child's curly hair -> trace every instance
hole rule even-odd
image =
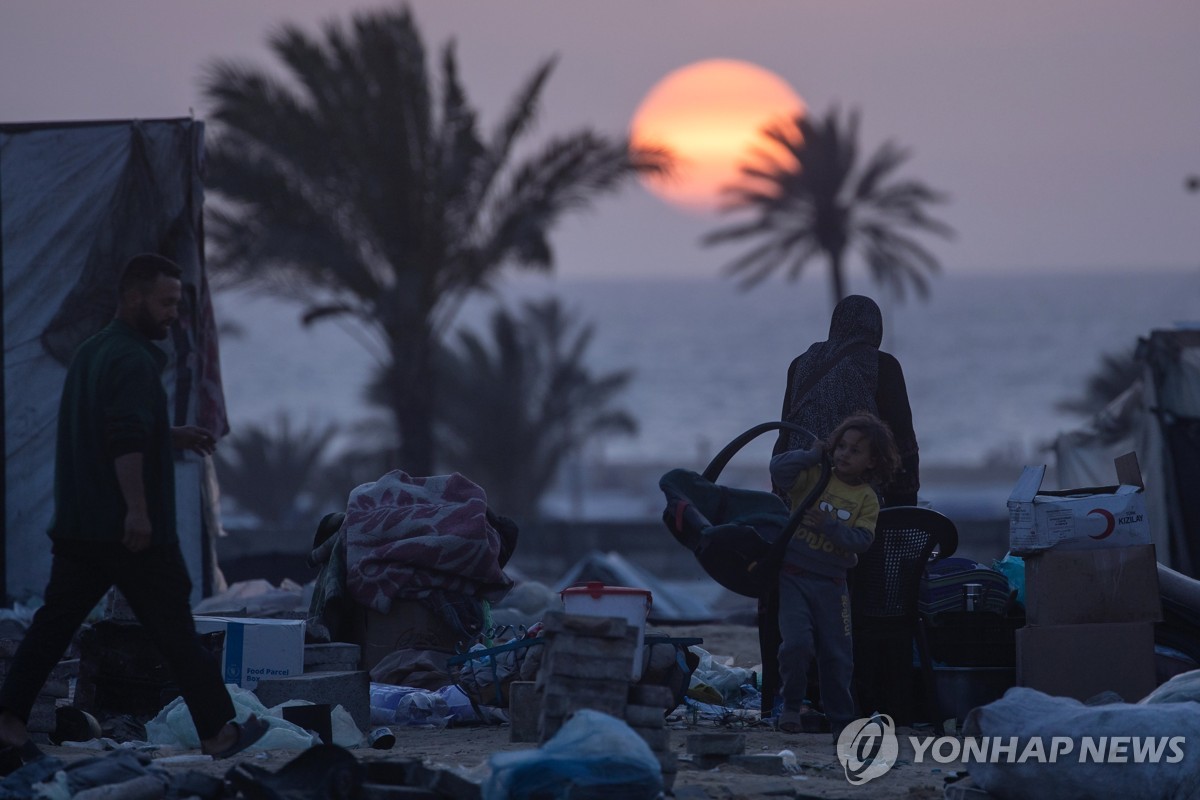
[[[875,465],[863,475],[864,480],[878,486],[886,483],[900,467],[900,457],[890,427],[876,416],[866,411],[859,411],[843,420],[830,436],[827,443],[827,451],[832,453],[842,437],[848,430],[855,430],[861,433],[868,442]]]

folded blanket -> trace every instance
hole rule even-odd
[[[514,584],[501,569],[504,545],[499,533],[488,521],[485,491],[458,473],[427,477],[411,477],[398,469],[351,491],[342,530],[345,536],[347,567],[346,587],[349,595],[360,604],[389,614],[393,599],[422,599],[440,590],[493,601],[501,599]]]

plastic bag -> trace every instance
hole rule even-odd
[[[693,646],[689,650],[699,656],[699,663],[691,675],[688,696],[703,702],[736,705],[740,702],[742,685],[754,682],[752,670],[727,666],[713,658],[711,654],[699,647]]]
[[[470,701],[460,688],[453,685],[431,690],[372,682],[370,689],[371,725],[427,726],[431,725],[440,728],[456,722],[470,722],[478,719]]]
[[[1008,553],[1000,561],[993,561],[992,568],[1005,576],[1011,589],[1016,589],[1016,601],[1024,607],[1025,599],[1025,566],[1023,558]]]
[[[244,722],[252,713],[268,723],[269,729],[264,736],[248,748],[249,752],[273,749],[306,749],[314,744],[313,736],[297,726],[271,714],[252,692],[233,684],[226,684],[235,708],[235,721]],[[145,724],[147,740],[153,743],[195,749],[200,748],[200,740],[190,713],[182,697],[178,697],[166,705],[155,718]]]
[[[661,769],[657,759],[644,740],[623,721],[597,711],[585,709],[574,712],[555,736],[537,749],[493,754],[489,761],[492,771],[483,788],[483,800],[565,800],[573,796],[610,796],[624,800],[653,800],[663,791]],[[588,793],[589,788],[601,790]]]

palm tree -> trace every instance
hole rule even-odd
[[[522,86],[495,130],[484,137],[461,83],[453,43],[443,48],[437,82],[427,69],[425,47],[409,9],[355,14],[349,28],[331,20],[317,40],[288,24],[269,38],[271,49],[287,69],[289,81],[233,62],[215,62],[202,84],[220,133],[208,154],[208,183],[225,201],[210,212],[209,232],[217,253],[213,265],[217,279],[298,300],[305,305],[304,322],[341,316],[388,369],[400,377],[391,405],[400,437],[400,465],[414,474],[429,474],[434,460],[432,354],[467,294],[490,288],[506,265],[549,271],[555,263],[548,233],[565,214],[585,208],[598,195],[615,189],[640,170],[656,171],[665,167],[665,153],[629,150],[626,143],[583,129],[553,139],[518,162],[513,149],[530,128],[555,60],[545,60]]]
[[[554,481],[564,460],[596,436],[635,433],[638,425],[628,412],[612,406],[615,399],[627,386],[633,374],[626,370],[597,375],[584,366],[594,327],[574,322],[556,299],[523,303],[519,317],[500,307],[490,319],[491,343],[473,331],[459,330],[455,347],[445,350],[438,373],[446,388],[439,409],[439,428],[445,466],[468,476],[487,490],[490,505],[502,513],[522,520],[536,516],[539,501]]]
[[[337,432],[337,426],[307,427],[294,431],[289,417],[282,413],[276,419],[274,432],[265,426],[251,425],[222,444],[215,458],[222,491],[234,500],[239,508],[256,516],[261,523],[278,527],[298,523],[308,501],[317,502],[318,483],[328,447]]]
[[[1059,410],[1090,417],[1102,412],[1110,403],[1125,392],[1136,382],[1142,378],[1145,367],[1145,361],[1137,356],[1137,347],[1117,353],[1106,353],[1101,355],[1099,366],[1087,379],[1081,396],[1061,400],[1056,404]]]
[[[765,129],[765,138],[781,146],[787,156],[780,158],[758,149],[755,154],[762,165],[742,166],[743,183],[723,188],[722,212],[747,212],[755,215],[750,221],[728,225],[708,233],[702,240],[706,246],[749,239],[758,243],[751,250],[725,266],[726,273],[739,278],[743,289],[753,287],[779,269],[794,281],[812,258],[823,255],[828,262],[835,304],[845,296],[845,261],[852,248],[860,249],[874,281],[903,298],[906,284],[911,284],[922,298],[929,292],[925,274],[940,271],[939,261],[904,229],[927,232],[949,237],[952,229],[926,214],[925,206],[944,201],[944,197],[916,180],[889,180],[910,153],[887,141],[863,165],[859,165],[858,112],[853,110],[844,124],[835,106],[821,121],[802,115]]]

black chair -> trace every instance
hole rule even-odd
[[[912,653],[915,640],[920,661],[925,712],[939,734],[943,729],[937,702],[932,665],[917,607],[921,578],[928,563],[954,554],[958,543],[957,527],[947,516],[928,508],[905,506],[881,509],[877,522],[874,541],[851,572],[852,611],[855,653],[855,687],[862,713],[888,712],[899,724],[915,720],[912,679]]]

